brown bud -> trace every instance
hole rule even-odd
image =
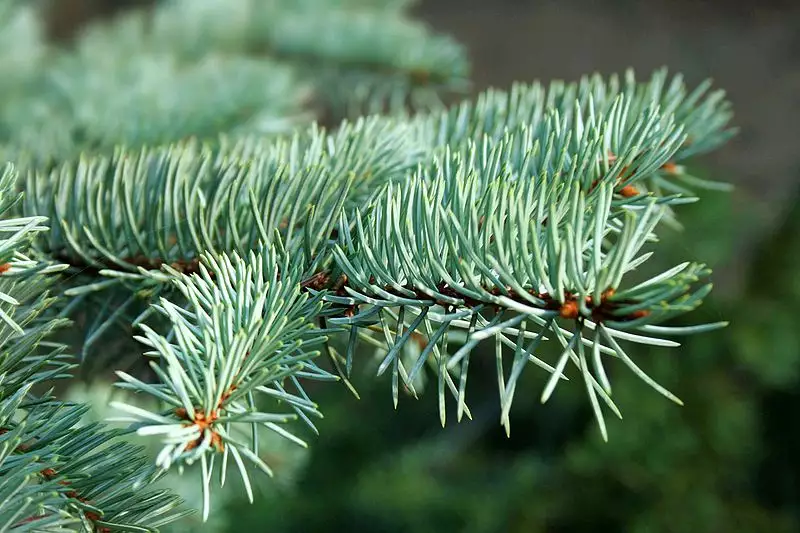
[[[631,185],[626,185],[618,191],[621,196],[628,198],[637,196],[641,193],[636,188]]]
[[[570,300],[563,303],[560,308],[559,312],[561,317],[567,319],[574,319],[578,318],[579,314],[579,310],[577,302],[573,300]]]

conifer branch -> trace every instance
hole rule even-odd
[[[159,476],[139,449],[123,441],[124,431],[111,430],[100,424],[83,424],[81,420],[88,407],[56,400],[50,391],[40,394],[33,387],[69,376],[74,364],[65,352],[66,346],[48,340],[53,333],[66,325],[66,320],[48,318],[46,311],[56,300],[48,294],[63,266],[46,263],[26,255],[35,234],[47,230],[44,217],[8,218],[21,196],[13,192],[16,176],[9,165],[0,178],[0,288],[0,461],[0,531],[62,531],[66,528],[78,528],[84,531],[141,530],[150,531],[181,516],[175,509],[180,502],[170,493],[141,490],[140,484],[154,481]]]
[[[26,167],[24,202],[11,201],[12,173],[3,176],[0,263],[0,529],[151,530],[179,516],[174,495],[139,490],[165,473],[200,463],[204,520],[210,514],[215,467],[223,485],[232,459],[252,502],[249,466],[271,473],[256,436],[263,427],[303,447],[306,443],[290,424],[299,420],[314,433],[321,411],[306,392],[306,380],[348,380],[365,344],[377,349],[375,374],[389,376],[395,407],[402,392],[418,397],[427,372],[435,376],[440,420],[445,425],[451,394],[457,420],[472,416],[467,398],[470,360],[481,346],[493,347],[502,425],[510,433],[510,413],[522,373],[531,364],[548,373],[540,398],[546,402],[576,368],[603,437],[607,438],[605,411],[622,416],[612,397],[611,365],[621,363],[657,392],[680,404],[680,400],[641,369],[627,351],[629,342],[676,348],[673,336],[710,331],[725,323],[672,327],[666,322],[695,309],[711,289],[705,265],[686,262],[644,281],[639,274],[663,223],[700,190],[726,187],[690,176],[691,158],[721,146],[732,134],[730,104],[706,82],[692,90],[662,69],[643,82],[632,75],[585,77],[577,83],[517,84],[508,91],[491,90],[449,109],[438,109],[441,94],[464,88],[468,65],[459,44],[405,18],[405,0],[339,0],[320,5],[306,0],[177,0],[160,3],[149,15],[137,11],[82,33],[74,50],[54,52],[33,39],[36,67],[0,87],[14,97],[0,108],[0,150]],[[32,386],[68,375],[74,366],[64,347],[46,340],[78,308],[90,315],[83,354],[87,358],[113,324],[136,327],[154,379],[118,370],[119,386],[148,399],[147,405],[115,403],[131,426],[126,432],[81,422],[86,407],[32,394]],[[334,116],[400,110],[399,116],[349,119],[330,131],[315,125],[291,134],[311,103],[321,103]],[[131,432],[160,439],[161,452],[151,464],[121,438]],[[0,49],[0,72],[19,59]],[[13,25],[0,28],[0,39],[18,33]],[[317,362],[327,353],[336,375]],[[52,299],[47,293],[58,280],[62,292]],[[547,357],[540,348],[555,345],[556,357]]]
[[[656,308],[656,303],[603,298],[618,289],[623,275],[649,258],[648,254],[636,256],[667,207],[688,201],[680,195],[626,194],[624,189],[648,182],[672,164],[685,141],[684,127],[634,96],[653,94],[663,75],[629,97],[609,95],[595,106],[594,92],[605,96],[609,89],[584,83],[585,102],[579,98],[561,114],[555,107],[529,125],[521,114],[505,116],[514,129],[461,124],[451,112],[420,117],[410,126],[379,118],[343,125],[335,135],[313,128],[287,142],[224,141],[213,147],[191,142],[150,151],[120,151],[112,158],[91,158],[46,175],[30,175],[29,190],[37,192],[26,206],[31,213],[44,213],[62,220],[62,227],[51,232],[47,250],[74,254],[76,266],[92,268],[108,280],[71,288],[67,294],[74,296],[122,285],[148,289],[152,297],[169,296],[170,275],[155,270],[162,264],[189,274],[198,267],[198,253],[247,253],[259,242],[274,243],[270,229],[277,229],[288,249],[305,257],[310,290],[324,289],[318,279],[337,280],[337,271],[347,276],[331,302],[396,307],[410,299],[425,309],[433,304],[483,306],[536,316],[540,324],[552,315],[626,328],[650,325],[679,306]],[[397,325],[407,333],[394,341],[384,332],[393,359],[422,322]],[[668,294],[698,303],[702,296],[689,289],[703,268],[692,268],[682,289]],[[489,116],[505,97],[483,98],[481,117]],[[385,313],[369,311],[364,327],[382,323]],[[533,357],[535,364],[552,371],[553,367]],[[627,335],[629,339],[652,342],[648,337]],[[336,235],[339,243],[328,249],[331,235]],[[394,391],[403,368],[395,369]],[[524,108],[544,109],[533,100]],[[564,89],[556,85],[547,101]],[[478,325],[496,326],[480,316]],[[350,368],[353,341],[345,361]],[[600,353],[614,350],[597,344]],[[678,95],[667,101],[675,108]],[[309,182],[317,188],[297,188]]]
[[[151,365],[161,382],[151,385],[123,372],[118,372],[123,387],[150,395],[164,404],[166,411],[150,412],[129,404],[117,403],[113,405],[132,416],[140,435],[160,435],[165,445],[157,460],[157,465],[166,471],[173,464],[190,464],[199,460],[203,471],[204,519],[208,517],[210,507],[211,473],[214,469],[217,454],[222,453],[222,485],[231,456],[237,465],[252,503],[253,496],[243,457],[270,476],[272,471],[259,455],[257,432],[260,424],[299,445],[306,443],[279,425],[299,417],[315,430],[311,417],[321,416],[297,379],[337,379],[313,363],[312,359],[319,353],[316,347],[326,341],[325,331],[314,328],[312,322],[322,309],[321,296],[310,297],[299,290],[303,262],[290,258],[286,251],[270,248],[249,256],[246,261],[236,256],[205,257],[198,274],[191,277],[172,271],[173,281],[190,305],[182,309],[163,298],[156,309],[170,320],[175,341],[170,342],[146,325],[141,326],[145,335],[137,338],[153,350],[145,354],[158,357]],[[292,411],[275,413],[260,410],[265,398],[275,400]],[[283,383],[288,381],[297,392],[289,392]],[[248,433],[253,436],[251,444],[244,444]]]
[[[448,37],[436,35],[423,25],[409,19],[404,12],[406,2],[312,2],[292,0],[241,0],[234,3],[223,0],[172,0],[160,3],[151,13],[134,11],[109,24],[95,25],[85,33],[78,45],[81,50],[119,56],[131,48],[147,51],[169,51],[188,61],[205,56],[209,51],[269,57],[293,66],[299,75],[313,86],[316,99],[337,119],[388,110],[403,111],[408,103],[419,109],[440,105],[439,95],[444,92],[463,91],[467,84],[468,64],[463,46]]]
[[[352,178],[335,163],[336,149],[326,167],[339,169],[342,199],[314,205],[314,213],[324,213],[325,225],[305,225],[293,232],[294,224],[275,214],[262,226],[277,229],[275,238],[263,230],[251,239],[260,238],[270,250],[266,264],[261,256],[239,259],[249,242],[227,240],[223,247],[210,240],[200,244],[210,249],[199,274],[188,276],[170,268],[128,274],[180,286],[183,297],[195,311],[185,311],[170,301],[168,292],[156,308],[171,318],[167,337],[146,326],[142,339],[167,366],[153,365],[161,384],[147,384],[129,375],[121,375],[126,386],[156,396],[172,406],[172,412],[148,413],[134,407],[119,406],[149,425],[140,426],[139,432],[167,435],[160,466],[199,459],[209,473],[216,454],[226,454],[226,441],[242,446],[219,428],[228,411],[248,413],[240,420],[251,423],[269,422],[255,405],[226,404],[233,391],[217,389],[229,381],[211,378],[221,366],[231,370],[244,345],[230,345],[232,334],[253,335],[246,323],[232,323],[226,340],[217,339],[225,313],[261,324],[261,302],[254,314],[245,309],[290,287],[294,296],[317,304],[284,315],[308,325],[309,345],[323,344],[346,380],[359,340],[384,348],[378,375],[390,370],[395,405],[401,388],[416,396],[414,381],[427,364],[437,374],[440,418],[446,422],[445,391],[457,401],[457,418],[471,414],[465,397],[470,354],[481,342],[494,339],[501,407],[501,422],[510,431],[509,414],[518,381],[528,362],[547,371],[551,377],[542,392],[542,402],[550,398],[570,362],[579,369],[604,438],[608,438],[601,403],[620,417],[606,369],[608,355],[620,360],[655,390],[680,404],[680,400],[643,372],[620,344],[620,341],[675,347],[679,344],[665,337],[723,327],[724,323],[670,329],[664,321],[695,309],[712,286],[704,281],[710,271],[700,264],[685,263],[651,279],[632,285],[630,275],[653,254],[644,247],[657,239],[654,231],[668,208],[686,201],[679,195],[625,194],[619,185],[625,166],[637,169],[622,180],[622,188],[647,183],[669,166],[684,145],[684,126],[625,95],[595,105],[591,95],[583,108],[580,100],[563,114],[552,110],[532,125],[522,122],[495,138],[484,133],[477,142],[469,134],[461,142],[432,143],[431,125],[442,124],[440,118],[420,117],[410,136],[409,146],[421,147],[413,159],[418,164],[387,165],[398,173],[374,174],[369,164],[361,167],[372,181],[361,194],[351,195]],[[263,364],[302,391],[300,379],[330,375],[268,362],[286,351],[280,343],[250,364]],[[316,162],[319,155],[295,150],[288,166],[296,171],[282,177],[288,183],[302,179],[304,167],[292,161]],[[554,341],[563,348],[557,360],[547,363],[535,354],[540,342]],[[298,213],[313,203],[299,195],[278,213]],[[423,347],[412,360],[402,359],[411,339],[422,339]],[[453,353],[447,345],[453,329],[468,333]],[[296,136],[292,146],[317,146],[324,143],[313,131],[309,141]],[[504,369],[503,346],[514,349],[513,365],[509,374]],[[115,258],[90,238],[86,250]],[[347,346],[343,356],[330,342],[344,334]],[[296,347],[307,365],[318,353]],[[363,161],[362,152],[350,150],[345,161]],[[225,355],[225,366],[207,351]],[[264,272],[262,281],[252,280],[255,272]],[[309,253],[304,243],[320,243]],[[278,260],[274,246],[287,254]]]

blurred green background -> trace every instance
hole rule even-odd
[[[625,420],[609,420],[610,443],[602,443],[581,387],[562,387],[545,407],[537,401],[546,376],[530,369],[523,374],[512,412],[512,438],[501,429],[493,361],[472,358],[470,399],[475,421],[439,427],[435,393],[401,400],[398,410],[393,409],[387,381],[364,371],[354,380],[363,398],[356,401],[342,386],[308,386],[326,415],[308,452],[276,450],[277,480],[262,483],[253,506],[235,486],[227,491],[232,496],[206,529],[190,521],[182,530],[304,532],[330,531],[397,532],[533,532],[732,533],[800,531],[800,313],[800,159],[796,129],[800,119],[800,11],[797,2],[627,1],[428,0],[419,3],[416,12],[439,31],[449,32],[468,46],[473,64],[475,90],[535,79],[574,78],[589,72],[615,73],[631,65],[644,73],[663,65],[684,73],[691,84],[709,76],[729,92],[742,133],[724,149],[701,160],[697,174],[735,183],[734,193],[706,193],[701,202],[680,208],[684,232],[662,229],[663,243],[652,267],[667,267],[688,259],[704,261],[715,269],[716,291],[690,321],[731,320],[728,329],[685,339],[682,349],[650,349],[632,353],[645,371],[685,400],[682,409],[662,398],[621,366],[612,367],[615,395]],[[87,18],[140,2],[60,0],[54,4],[51,31],[64,38]]]

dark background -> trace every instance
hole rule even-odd
[[[666,267],[686,259],[705,261],[715,269],[716,291],[691,322],[728,318],[733,324],[724,331],[688,339],[678,350],[639,350],[634,354],[645,370],[685,400],[686,407],[676,407],[624,371],[613,376],[615,395],[626,419],[609,423],[610,443],[601,443],[580,387],[564,387],[545,408],[537,404],[544,377],[532,371],[524,375],[512,415],[512,439],[507,439],[499,425],[493,366],[471,365],[473,422],[439,427],[434,393],[417,402],[402,399],[398,412],[392,410],[388,382],[363,375],[357,380],[363,399],[357,402],[342,389],[326,387],[314,392],[326,415],[307,463],[293,487],[263,493],[255,505],[231,504],[227,520],[232,532],[247,526],[257,531],[503,532],[787,532],[800,530],[800,312],[800,219],[798,127],[800,120],[800,2],[743,2],[682,0],[626,1],[427,0],[415,9],[435,30],[452,34],[467,46],[473,65],[474,90],[531,80],[572,79],[594,71],[606,74],[632,66],[643,74],[664,65],[683,73],[692,84],[710,76],[730,94],[741,133],[725,148],[700,160],[698,173],[736,184],[734,193],[707,193],[701,202],[683,209],[684,233],[666,232],[660,259]],[[66,39],[82,20],[134,2],[61,0],[54,5],[51,27],[53,35]]]

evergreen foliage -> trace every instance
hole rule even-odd
[[[0,497],[0,526],[2,530],[26,531],[61,530],[74,525],[90,531],[140,527],[155,528],[178,517],[173,510],[177,499],[170,493],[138,490],[141,484],[154,481],[161,473],[141,455],[141,451],[121,438],[125,433],[104,428],[102,424],[79,424],[87,406],[56,400],[51,389],[38,392],[39,386],[69,375],[72,365],[65,346],[48,340],[54,330],[65,326],[67,320],[47,318],[46,309],[54,303],[51,291],[63,267],[26,254],[36,233],[47,230],[45,217],[20,217],[8,216],[21,196],[13,191],[15,176],[8,166],[0,179],[3,241],[2,248],[3,281],[0,296],[5,308],[0,313],[2,320],[2,357],[0,367],[2,390],[0,416]]]
[[[200,465],[204,520],[209,516],[215,474],[223,486],[233,463],[252,502],[252,469],[273,473],[259,444],[263,428],[304,447],[323,410],[306,391],[313,380],[341,381],[356,394],[351,371],[376,348],[375,373],[388,375],[393,403],[434,383],[443,427],[452,395],[457,419],[470,418],[467,379],[480,344],[492,345],[502,424],[510,435],[510,414],[520,377],[529,363],[549,374],[540,399],[547,402],[562,380],[585,390],[603,439],[609,439],[605,411],[621,417],[608,367],[620,360],[634,375],[677,404],[682,401],[644,372],[630,356],[628,344],[676,348],[676,337],[718,329],[726,322],[677,326],[671,322],[698,307],[711,289],[706,265],[684,261],[648,278],[640,269],[653,255],[660,222],[672,222],[700,190],[726,187],[690,174],[692,158],[721,146],[732,134],[730,104],[707,83],[690,89],[679,76],[660,69],[643,82],[632,74],[586,77],[575,83],[517,84],[508,91],[491,90],[460,104],[444,108],[439,97],[464,87],[466,60],[460,46],[406,18],[404,1],[175,0],[90,27],[71,48],[57,48],[38,38],[30,6],[5,4],[1,41],[30,43],[3,48],[0,65],[5,77],[0,119],[4,155],[20,170],[3,175],[2,303],[3,350],[0,362],[0,497],[0,530],[152,530],[182,515],[173,493],[142,491],[168,471]],[[85,366],[99,360],[117,370],[119,387],[133,393],[112,405],[130,428],[121,430],[80,422],[88,407],[61,401],[39,387],[74,370],[69,348],[50,337],[72,319],[85,325],[76,360]],[[131,334],[149,369],[121,369],[100,340]],[[155,463],[125,439],[135,433],[161,443]],[[542,345],[556,345],[555,358],[542,355]]]

